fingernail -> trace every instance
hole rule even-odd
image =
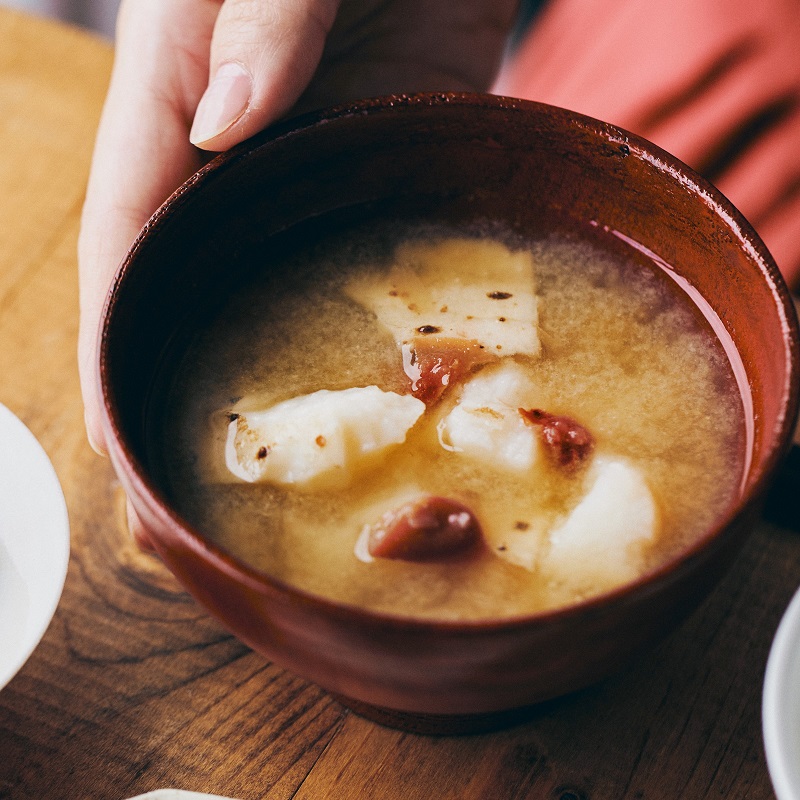
[[[206,90],[197,108],[189,138],[193,144],[200,145],[212,139],[231,127],[246,111],[250,101],[252,90],[252,78],[242,65],[235,62],[228,62],[221,65]]]

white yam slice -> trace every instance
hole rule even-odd
[[[497,509],[484,527],[484,533],[490,548],[495,555],[509,562],[532,572],[536,570],[547,542],[545,523],[533,513],[520,514],[518,509]]]
[[[518,409],[536,404],[536,388],[523,367],[512,361],[505,361],[496,367],[486,367],[465,384],[458,403],[438,425],[439,440],[445,448],[483,462],[498,469],[519,472],[530,471],[541,457],[541,445],[534,427],[526,424]]]
[[[449,239],[438,243],[407,243],[398,247],[394,266],[384,275],[355,279],[344,288],[349,297],[375,314],[378,320],[391,334],[400,347],[421,335],[472,340],[496,355],[538,355],[540,348],[537,326],[537,302],[532,255],[526,251],[512,251],[495,240]]]
[[[389,447],[403,442],[409,430],[426,409],[421,401],[411,396],[382,391],[377,385],[336,391],[322,390],[282,402],[268,409],[239,413],[230,421],[226,446],[226,464],[231,473],[248,482],[265,481],[286,485],[325,484],[337,487],[347,485],[364,462]]]
[[[542,567],[555,583],[579,592],[595,593],[635,579],[643,568],[646,547],[656,539],[659,523],[657,505],[642,473],[624,460],[597,456],[587,477],[591,488],[560,526],[552,530],[549,536],[549,550],[543,560]]]

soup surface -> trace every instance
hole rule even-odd
[[[746,446],[742,402],[727,355],[700,313],[662,269],[633,248],[599,229],[525,242],[510,233],[442,229],[420,224],[355,230],[299,248],[240,285],[183,356],[167,401],[166,423],[156,440],[168,494],[193,527],[242,560],[292,585],[342,602],[403,615],[448,619],[503,617],[557,607],[613,588],[657,566],[696,539],[738,495]],[[379,543],[409,528],[409,519],[444,499],[451,529],[460,519],[471,543],[452,552],[416,553]]]

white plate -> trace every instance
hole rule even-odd
[[[203,794],[181,790],[173,789],[163,789],[132,797],[127,800],[236,800],[233,798],[229,798],[216,795]]]
[[[800,590],[798,590],[784,614],[771,647],[765,675],[762,709],[763,736],[769,772],[778,800],[800,800]]]
[[[53,616],[63,589],[69,556],[69,525],[65,500],[56,474],[46,454],[31,432],[5,407],[0,404],[0,688],[4,687],[27,660],[43,636]]]

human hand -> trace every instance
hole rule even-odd
[[[123,0],[118,22],[115,65],[98,133],[79,238],[80,300],[79,364],[88,436],[96,450],[104,451],[96,360],[97,336],[102,307],[114,273],[143,224],[174,189],[203,163],[207,151],[224,150],[245,139],[293,109],[302,111],[355,98],[404,91],[486,89],[495,75],[516,5],[515,0],[341,0]]]
[[[549,5],[495,84],[495,91],[559,105],[612,123],[644,136],[678,157],[714,182],[753,224],[769,248],[790,285],[800,285],[800,17],[795,0],[629,0],[611,5],[605,0],[557,0]]]

